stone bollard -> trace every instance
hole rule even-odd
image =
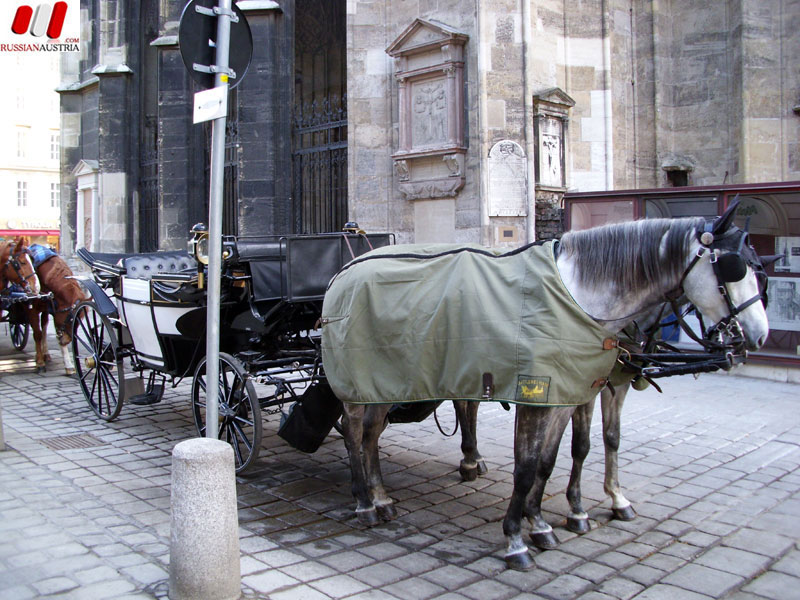
[[[6,449],[4,439],[3,427],[2,418],[2,401],[0,401],[0,451],[4,451]]]
[[[237,504],[234,460],[232,447],[223,441],[206,438],[195,438],[177,444],[173,450],[171,500],[171,529],[169,599],[174,600],[233,600],[240,597],[241,583]]]

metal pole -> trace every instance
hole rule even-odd
[[[206,438],[218,438],[219,414],[219,354],[222,229],[226,116],[213,120],[211,151],[209,218],[209,251],[207,304],[206,392],[207,400],[206,409]],[[215,87],[225,86],[227,95],[230,39],[230,16],[232,9],[232,0],[219,0],[215,60],[217,71],[215,75]]]

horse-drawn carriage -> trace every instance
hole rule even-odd
[[[19,285],[12,285],[0,291],[0,323],[6,323],[13,346],[18,350],[22,351],[26,347],[30,331],[30,326],[24,311],[24,304],[30,301],[28,295]]]
[[[504,253],[471,246],[410,246],[366,252],[393,243],[392,235],[354,233],[223,240],[219,382],[206,381],[205,349],[207,233],[196,229],[191,254],[111,255],[78,251],[95,276],[84,282],[93,299],[79,303],[73,312],[72,344],[81,385],[92,408],[105,420],[115,419],[124,401],[143,405],[159,401],[165,382],[191,376],[193,414],[198,433],[204,434],[206,386],[218,384],[220,436],[232,445],[239,473],[257,458],[261,436],[261,412],[290,403],[293,409],[278,433],[302,450],[313,451],[342,414],[342,432],[349,455],[358,520],[369,526],[396,515],[381,478],[378,442],[394,404],[436,403],[449,398],[463,405],[494,401],[516,404],[514,489],[503,525],[508,544],[505,559],[511,568],[528,569],[534,565],[520,531],[523,516],[532,524],[531,539],[541,549],[555,546],[555,535],[540,513],[542,497],[566,423],[609,384],[615,364],[622,364],[630,377],[652,378],[730,368],[762,346],[768,333],[765,265],[749,243],[748,233],[734,226],[735,202],[715,221],[694,218],[626,223],[565,235],[560,243],[532,244]],[[694,338],[707,352],[687,354],[666,344],[648,353],[646,343],[629,350],[620,340],[621,332],[638,318],[655,312],[668,301],[684,329],[679,304],[691,304],[713,324]],[[572,531],[588,532],[588,516],[580,505],[579,478],[568,490]],[[619,492],[615,464],[607,488],[619,518],[631,518],[630,504]],[[468,434],[463,426],[462,449],[476,469],[474,411]],[[589,409],[583,428],[588,440]],[[256,394],[256,383],[267,393]]]
[[[282,428],[283,435],[302,450],[314,451],[340,415],[340,406],[321,379],[318,324],[323,296],[330,278],[347,262],[373,248],[392,244],[393,235],[359,233],[356,227],[338,234],[224,238],[220,312],[219,403],[220,437],[233,445],[237,473],[246,470],[259,455],[262,411],[294,415]],[[81,248],[77,254],[92,270],[93,278],[81,280],[92,297],[75,307],[72,344],[75,366],[84,395],[96,414],[109,422],[118,416],[124,403],[151,404],[160,401],[167,380],[175,385],[186,377],[192,377],[191,397],[195,424],[200,435],[205,435],[206,347],[206,294],[207,234],[203,227],[195,227],[188,252],[163,252],[137,255],[93,253]],[[303,402],[316,407],[302,412]]]

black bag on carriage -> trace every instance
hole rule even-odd
[[[342,413],[342,404],[333,393],[329,385],[325,383],[315,383],[310,386],[301,397],[299,401],[293,404],[288,413],[282,420],[277,433],[293,447],[303,452],[314,453],[321,445]]]

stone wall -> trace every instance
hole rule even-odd
[[[544,191],[539,191],[536,198],[535,227],[536,239],[541,241],[553,239],[560,239],[564,231],[563,215],[564,211],[561,207],[561,194]]]
[[[800,46],[800,2],[781,0],[741,0],[741,77],[742,83],[741,178],[742,182],[783,181],[800,179],[800,158],[798,154],[800,135],[800,115],[794,113],[793,108],[800,103],[800,74],[797,67],[797,50]]]

